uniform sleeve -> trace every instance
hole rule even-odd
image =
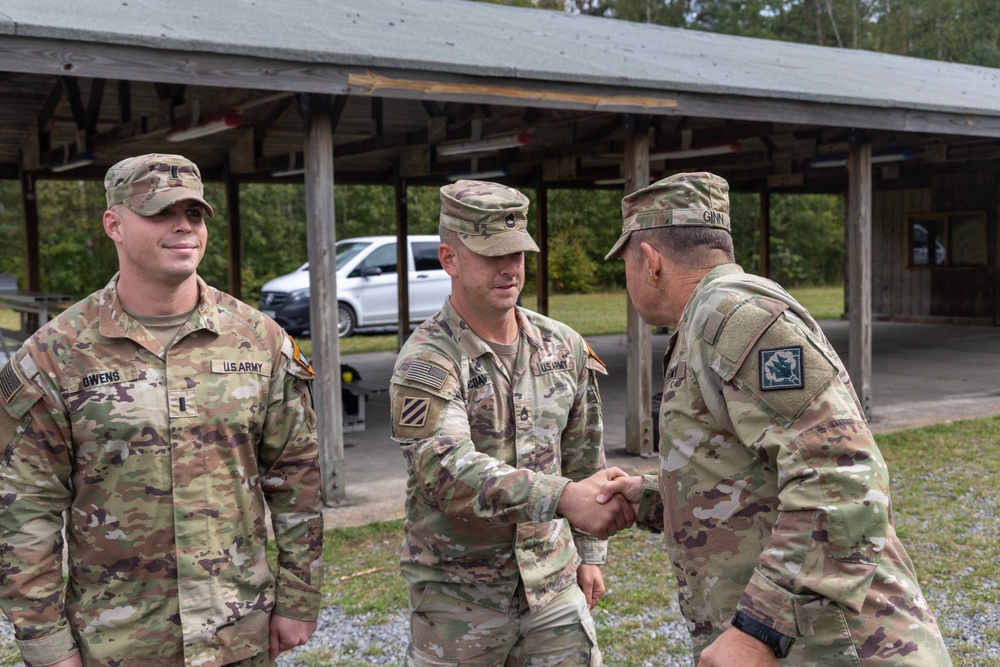
[[[271,514],[278,554],[278,575],[275,613],[298,620],[316,620],[321,602],[323,528],[321,482],[315,414],[313,410],[309,383],[313,375],[312,369],[302,357],[293,341],[287,337],[282,350],[282,361],[271,380],[269,403],[260,455],[262,486]]]
[[[498,459],[477,451],[472,440],[469,418],[456,370],[440,357],[435,359],[405,358],[398,363],[390,384],[391,418],[393,437],[401,446],[415,481],[443,514],[459,517],[466,516],[499,523],[544,522],[553,520],[562,490],[569,481],[558,475],[543,474],[507,465]]]
[[[778,480],[777,515],[770,537],[738,607],[789,636],[812,634],[800,605],[823,598],[859,614],[889,532],[890,511],[888,471],[843,370],[827,344],[808,334],[799,319],[783,315],[765,329],[722,391],[736,435]]]
[[[14,626],[18,645],[26,665],[47,665],[66,658],[78,652],[65,613],[65,585],[63,575],[63,516],[71,501],[70,481],[72,462],[68,422],[54,389],[48,395],[33,361],[23,348],[16,359],[7,362],[0,371],[0,443],[3,448],[0,466],[3,487],[0,499],[0,605]]]
[[[643,487],[642,496],[636,514],[635,526],[639,528],[654,533],[662,533],[664,526],[664,506],[659,488],[657,475],[644,474],[643,479]]]
[[[561,441],[562,469],[563,476],[571,481],[578,482],[606,468],[606,459],[603,444],[603,428],[601,399],[598,384],[598,375],[607,373],[603,364],[590,350],[588,346],[584,345],[586,357],[585,363],[578,363],[578,368],[582,368],[575,398]],[[606,563],[607,541],[598,539],[586,533],[573,529],[573,539],[583,563],[600,565]]]

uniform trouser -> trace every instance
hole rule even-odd
[[[276,663],[271,660],[267,651],[261,653],[261,654],[226,665],[225,667],[273,667]]]
[[[531,612],[520,585],[510,608],[505,612],[463,601],[426,587],[411,588],[410,640],[407,652],[407,667],[433,667],[457,665],[470,667],[601,667],[602,661],[596,640],[595,625],[581,589],[575,583],[562,591],[539,612]]]

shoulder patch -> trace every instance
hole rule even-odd
[[[805,387],[802,345],[760,350],[759,385],[762,391],[801,389]]]
[[[838,374],[838,368],[816,348],[801,328],[784,318],[779,318],[764,333],[754,345],[753,353],[748,355],[734,378],[743,391],[753,397],[754,402],[785,426],[792,423],[803,411],[830,383]]]
[[[315,372],[307,358],[303,355],[296,341],[290,336],[288,337],[292,344],[292,360],[311,375],[315,375]]]
[[[424,390],[403,385],[395,385],[390,392],[391,412],[390,422],[394,438],[401,440],[419,440],[433,436],[437,431],[442,411],[447,403],[446,399]]]
[[[608,374],[605,363],[598,357],[586,340],[584,342],[588,355],[586,362],[586,367],[590,370],[595,371],[604,375]]]

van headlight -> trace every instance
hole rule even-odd
[[[304,289],[293,291],[290,295],[290,302],[294,303],[298,303],[308,301],[310,296],[310,291],[309,287]]]

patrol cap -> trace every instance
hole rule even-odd
[[[209,217],[214,217],[214,211],[204,198],[204,192],[199,169],[193,162],[180,155],[147,154],[122,160],[110,168],[104,180],[108,209],[117,204],[123,204],[141,216],[151,216],[180,201],[191,199],[202,203]]]
[[[463,244],[477,254],[485,256],[499,256],[526,251],[538,252],[538,247],[527,231],[528,198],[518,190],[495,183],[471,180],[460,180],[440,189],[441,208],[440,223],[446,228],[457,232]]]
[[[618,256],[632,231],[652,228],[674,226],[691,226],[714,227],[731,231],[730,220],[729,187],[726,180],[710,172],[677,173],[622,198],[623,227],[621,235],[605,259]]]

